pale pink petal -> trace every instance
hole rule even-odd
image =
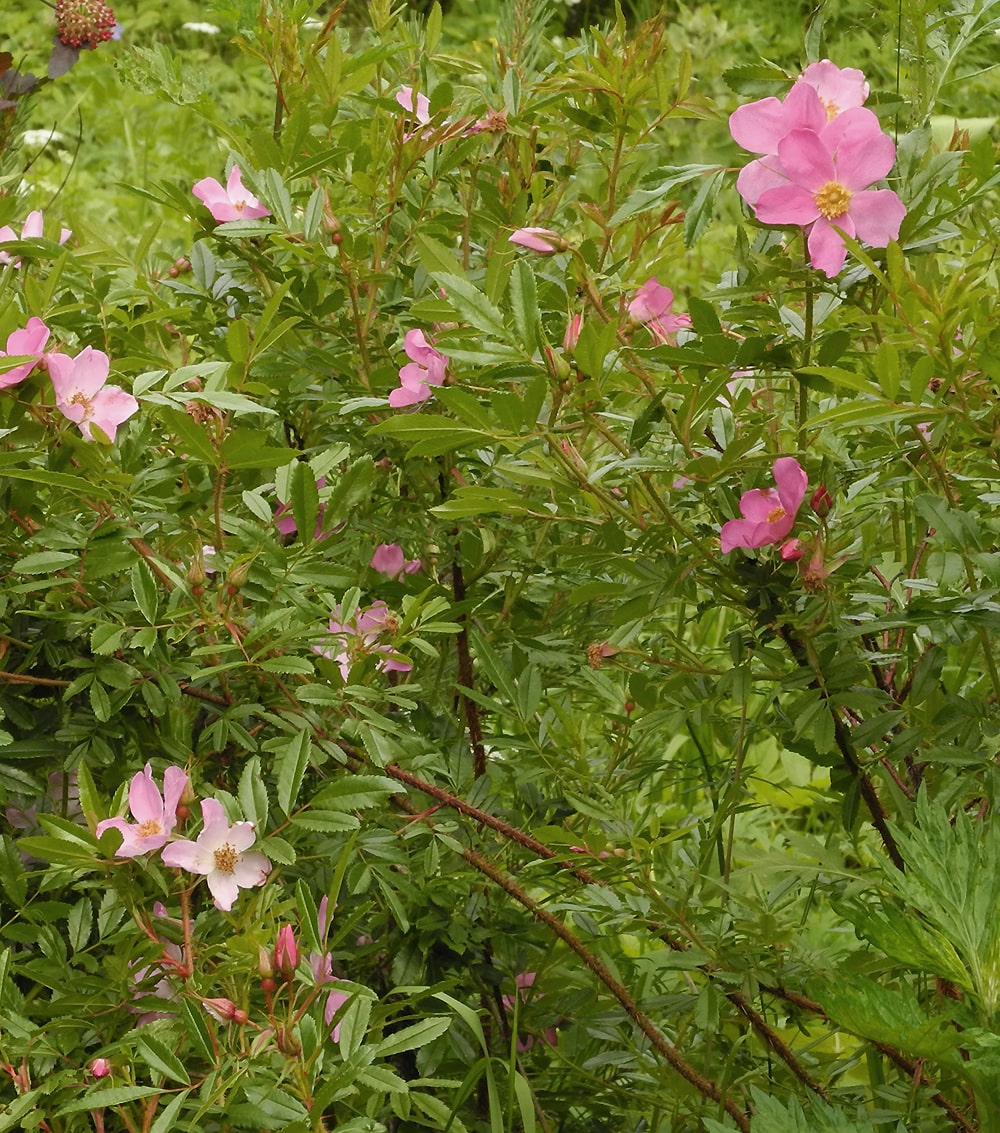
[[[730,115],[729,124],[731,136],[742,147],[752,152],[764,154],[775,151],[777,141],[786,133],[785,126],[786,114],[781,100],[775,97],[768,97],[739,107]]]
[[[405,557],[401,547],[397,544],[380,544],[374,552],[369,565],[375,570],[391,578],[397,578],[404,570]]]
[[[562,238],[552,230],[539,227],[526,227],[515,230],[508,239],[509,242],[542,254],[552,254],[563,244]]]
[[[429,99],[425,94],[416,94],[416,105],[414,105],[414,93],[412,87],[404,86],[395,95],[396,100],[402,108],[415,115],[419,123],[426,124],[430,122]]]
[[[7,339],[6,353],[10,355],[41,355],[50,333],[49,329],[39,317],[33,317],[27,321],[25,328],[12,332]]]
[[[164,847],[161,856],[163,863],[168,866],[185,869],[193,873],[206,874],[214,868],[214,855],[203,851],[196,842],[188,840],[177,840]]]
[[[776,155],[770,155],[750,162],[740,171],[736,183],[737,190],[746,202],[753,207],[765,191],[788,184],[788,180]]]
[[[415,389],[404,387],[391,391],[388,398],[389,405],[394,408],[405,407],[422,402],[430,397],[432,392],[429,386],[422,383]]]
[[[21,234],[21,239],[25,239],[40,238],[43,234],[43,214],[41,210],[35,210],[28,214],[23,226]]]
[[[896,193],[890,190],[871,190],[858,193],[851,201],[850,214],[854,222],[858,238],[875,247],[886,247],[891,240],[898,239],[900,226],[906,212],[905,206]]]
[[[198,843],[201,848],[213,852],[218,849],[229,840],[229,825],[222,805],[214,797],[202,800],[201,807],[204,826],[201,834],[198,839]]]
[[[426,366],[429,359],[438,353],[432,344],[428,341],[424,332],[419,329],[411,329],[406,334],[404,340],[404,351],[412,361]]]
[[[179,802],[189,782],[189,777],[181,768],[174,766],[168,766],[164,772],[163,811],[164,825],[168,831],[172,831],[176,823],[176,813]]]
[[[848,138],[862,136],[876,137],[884,133],[879,119],[872,111],[862,107],[856,107],[846,111],[835,118],[819,132],[824,144],[834,156],[835,162],[840,145]]]
[[[823,60],[806,66],[799,81],[808,84],[814,88],[827,109],[828,115],[832,117],[865,102],[869,93],[869,86],[860,70],[853,68],[839,68],[829,60]]]
[[[832,155],[816,133],[806,130],[794,130],[778,144],[778,156],[785,172],[792,182],[812,191],[837,178]]]
[[[853,191],[864,190],[885,176],[892,167],[895,159],[895,145],[889,136],[880,131],[876,136],[867,131],[859,130],[846,135],[837,146],[835,179]]]
[[[628,310],[630,317],[636,321],[645,323],[664,314],[670,310],[674,297],[672,290],[668,287],[662,285],[654,278],[650,278],[638,290],[629,305]]]
[[[58,401],[68,400],[72,395],[74,387],[74,376],[75,366],[74,359],[64,353],[54,352],[48,355],[47,361],[49,375]]]
[[[262,854],[258,852],[249,852],[241,855],[234,867],[233,875],[239,887],[246,888],[263,885],[271,869],[271,862]]]
[[[71,397],[77,394],[90,399],[99,392],[106,383],[110,367],[110,360],[107,354],[86,345],[74,360]]]
[[[132,395],[116,386],[104,386],[93,399],[90,417],[93,424],[102,430],[113,443],[118,426],[139,411],[139,403]],[[88,436],[90,430],[84,430]]]
[[[236,851],[243,851],[249,849],[256,839],[256,831],[253,823],[244,821],[238,821],[230,828],[226,840]]]
[[[230,911],[239,894],[239,886],[234,875],[220,872],[216,870],[208,873],[207,882],[210,891],[214,899],[215,906],[222,911]]]
[[[758,220],[766,224],[791,224],[806,225],[816,220],[820,214],[812,192],[798,185],[789,183],[785,185],[767,190],[759,198],[755,207],[755,213]]]
[[[153,781],[151,764],[147,763],[144,770],[136,774],[131,781],[129,795],[130,812],[138,823],[151,821],[162,822],[163,816],[163,801],[159,790]]]
[[[846,257],[846,248],[841,237],[827,221],[821,217],[815,222],[808,235],[807,244],[811,263],[813,267],[825,273],[829,279],[835,277],[842,268]],[[853,236],[853,226],[848,213],[838,218],[836,224]]]
[[[195,184],[192,189],[193,195],[204,203],[209,210],[214,219],[221,222],[236,219],[238,215],[230,202],[225,189],[216,179],[206,177]]]
[[[123,818],[109,818],[98,823],[95,829],[96,836],[100,838],[108,829],[116,829],[122,836],[122,843],[115,852],[115,857],[134,857],[146,852],[137,835],[135,825],[127,823]]]
[[[745,519],[755,524],[763,522],[778,508],[783,506],[780,497],[775,489],[769,488],[764,490],[756,489],[743,493],[739,505],[741,514]]]

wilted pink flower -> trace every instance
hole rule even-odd
[[[515,977],[515,982],[518,998],[525,1000],[535,981],[536,972],[522,972]],[[519,1035],[516,1042],[516,1048],[518,1052],[525,1052],[533,1046],[535,1042],[534,1036],[529,1035],[522,1039]],[[543,1033],[544,1040],[548,1045],[555,1046],[558,1042],[558,1034],[555,1026],[548,1026]],[[512,996],[502,996],[502,1003],[507,1010],[513,1012],[515,1004]],[[540,994],[537,998],[544,998]]]
[[[192,193],[206,205],[214,219],[219,222],[255,219],[270,216],[270,211],[243,185],[239,165],[233,164],[225,188],[215,178],[204,178],[193,186]]]
[[[729,521],[721,528],[721,548],[723,553],[728,553],[737,547],[754,548],[782,542],[790,533],[807,488],[807,475],[794,457],[780,457],[772,464],[776,488],[756,489],[743,493],[739,505],[742,518]]]
[[[254,823],[242,821],[230,826],[220,803],[214,799],[204,799],[201,804],[204,827],[196,841],[180,840],[165,847],[161,854],[164,864],[206,876],[216,907],[228,912],[237,898],[239,889],[262,885],[271,869],[270,861],[260,852],[248,852],[255,839]]]
[[[552,254],[566,246],[564,241],[559,234],[546,228],[536,227],[526,227],[515,230],[508,239],[509,242],[541,254]]]
[[[94,425],[113,443],[118,426],[138,411],[140,405],[133,396],[119,387],[106,385],[111,361],[106,354],[87,345],[75,359],[57,352],[48,355],[48,367],[56,397],[56,405],[65,417],[79,425],[82,435],[89,440],[95,440],[91,430]]]
[[[41,210],[33,210],[26,218],[19,235],[8,225],[0,226],[0,245],[13,241],[39,238],[43,236],[43,214]],[[20,257],[13,257],[7,253],[0,250],[0,264],[12,263],[17,267],[21,261]],[[72,234],[71,229],[61,228],[60,233],[59,243],[64,244]]]
[[[629,315],[636,322],[646,324],[657,341],[661,343],[673,342],[678,328],[691,327],[691,318],[685,314],[676,315],[670,312],[674,297],[671,289],[660,284],[655,278],[651,278],[638,289],[628,308]]]
[[[48,339],[50,332],[40,318],[34,317],[28,320],[25,328],[12,332],[7,339],[6,350],[0,350],[0,357],[33,355],[32,360],[18,365],[0,374],[0,388],[7,388],[21,382],[32,370],[44,356],[44,347]]]
[[[445,378],[448,359],[429,342],[422,330],[412,329],[404,337],[404,351],[411,361],[399,369],[400,387],[390,393],[388,400],[391,407],[398,408],[422,402],[431,396],[433,387],[443,385]]]
[[[897,194],[890,190],[869,190],[869,186],[889,173],[895,158],[895,145],[886,133],[874,133],[866,127],[842,128],[847,113],[836,119],[822,135],[803,129],[794,130],[778,144],[778,160],[790,183],[763,191],[756,203],[757,219],[766,224],[795,224],[809,227],[808,248],[812,266],[832,278],[842,269],[847,250],[834,224],[852,237],[881,248],[897,237],[906,209]]]
[[[352,621],[341,622],[340,606],[334,607],[327,631],[339,642],[340,650],[337,654],[320,646],[313,646],[314,651],[338,664],[342,678],[346,682],[349,678],[352,664],[364,656],[374,654],[391,654],[378,660],[376,668],[379,672],[391,671],[408,672],[412,670],[411,664],[391,656],[394,651],[390,644],[379,643],[378,638],[384,632],[394,632],[397,627],[395,619],[391,616],[385,602],[379,601],[355,613]]]
[[[129,808],[136,823],[128,823],[122,818],[109,818],[97,824],[96,833],[99,838],[108,829],[118,830],[122,836],[122,843],[115,852],[115,857],[130,858],[159,849],[165,845],[176,824],[177,807],[189,781],[187,774],[180,767],[170,766],[164,772],[164,788],[162,797],[153,779],[151,764],[147,763],[144,769],[132,778],[129,793]]]
[[[404,86],[396,93],[395,98],[398,104],[416,118],[417,122],[422,125],[428,124],[431,120],[428,97],[421,93],[415,95],[411,86]]]
[[[821,100],[826,111],[827,119],[832,121],[839,114],[852,108],[862,106],[869,94],[869,86],[861,70],[853,68],[840,68],[829,60],[822,60],[806,67],[797,83],[809,84],[815,89]]]
[[[105,1077],[111,1073],[112,1066],[109,1060],[105,1058],[95,1058],[91,1063],[88,1070],[93,1078],[98,1079]]]
[[[421,566],[421,559],[406,561],[401,547],[397,544],[383,544],[378,546],[372,557],[370,567],[392,579],[398,578],[403,574],[415,573]]]

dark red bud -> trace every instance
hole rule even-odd
[[[810,505],[813,511],[821,518],[826,517],[829,513],[833,506],[833,501],[827,489],[824,485],[820,485],[813,493],[810,501]]]

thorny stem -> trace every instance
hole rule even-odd
[[[624,985],[617,980],[602,961],[564,924],[535,901],[508,876],[481,855],[470,849],[464,849],[463,856],[474,868],[488,877],[544,924],[570,948],[618,1001],[626,1013],[645,1035],[664,1060],[707,1098],[722,1105],[743,1133],[750,1133],[750,1122],[744,1110],[721,1091],[718,1085],[701,1074],[683,1056],[678,1049],[668,1042],[651,1020],[638,1006]]]

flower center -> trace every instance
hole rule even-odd
[[[835,181],[828,181],[814,193],[814,199],[817,209],[823,217],[829,220],[838,218],[847,212],[853,195],[843,184]]]
[[[142,822],[138,824],[137,832],[138,836],[144,838],[163,834],[164,832],[161,822],[159,820],[151,819]]]
[[[245,207],[246,207],[247,203],[245,200],[240,200],[235,202],[234,203],[234,207],[238,212],[242,212]]]
[[[69,404],[76,404],[80,405],[84,408],[85,418],[89,418],[93,412],[93,404],[92,399],[79,392],[73,394]]]
[[[840,107],[834,102],[820,99],[825,107],[828,122],[832,121],[840,112]]]
[[[786,516],[786,510],[780,505],[770,511],[765,518],[765,523],[772,524],[776,523]]]
[[[230,843],[226,843],[214,851],[215,870],[221,873],[233,875],[238,859],[238,855],[236,850]]]

